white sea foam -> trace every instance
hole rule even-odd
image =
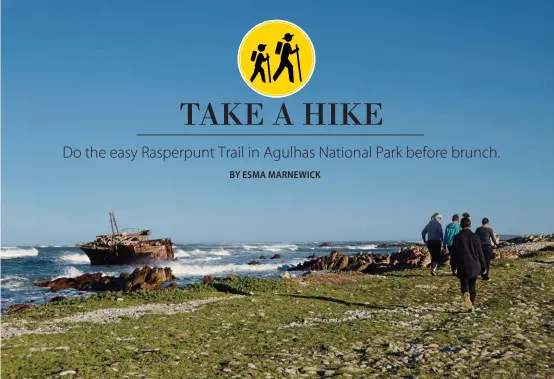
[[[180,249],[176,249],[174,252],[174,257],[178,258],[185,257],[190,257],[190,254],[185,251],[186,250]]]
[[[72,266],[65,268],[64,272],[60,275],[53,279],[63,278],[61,277],[73,278],[84,274],[82,271]]]
[[[61,245],[60,245],[55,245],[51,247],[57,248],[62,247]]]
[[[203,257],[199,258],[194,258],[186,260],[185,262],[189,263],[192,262],[204,262],[220,260],[223,258],[221,257]]]
[[[75,263],[82,263],[82,264],[86,263],[90,263],[90,259],[84,254],[75,253],[71,253],[69,254],[63,255],[59,257],[59,259],[70,262]]]
[[[50,246],[46,245],[41,245],[37,247],[41,248],[47,248]]]
[[[250,244],[246,244],[241,246],[243,249],[248,250],[255,250],[271,252],[295,251],[298,250],[298,246],[294,244],[268,244],[264,245]]]
[[[0,259],[7,259],[27,257],[37,256],[40,252],[35,248],[30,248],[10,247],[0,247]]]
[[[30,280],[26,278],[17,276],[5,276],[7,277],[0,278],[0,286],[7,289],[14,290],[21,287],[30,282]]]
[[[377,245],[373,244],[369,244],[365,245],[350,245],[345,247],[345,249],[354,250],[369,250],[376,249],[377,247]]]
[[[263,272],[267,272],[276,271],[284,267],[291,267],[295,263],[289,262],[286,264],[261,264],[257,265],[239,264],[208,265],[190,265],[182,263],[171,263],[169,266],[177,277],[198,276],[217,274],[234,273]]]
[[[228,250],[222,249],[204,250],[197,249],[186,252],[188,251],[183,251],[184,253],[189,255],[182,255],[185,256],[191,256],[204,255],[225,256],[230,256],[231,254],[232,253]]]

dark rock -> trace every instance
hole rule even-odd
[[[248,265],[257,265],[261,264],[261,263],[255,260],[253,260],[249,262]]]
[[[263,255],[258,258],[258,259],[262,260],[263,258],[264,260],[268,258]]]
[[[161,288],[164,283],[175,279],[170,268],[164,268],[144,266],[143,268],[137,268],[131,273],[122,273],[119,277],[109,276],[102,276],[102,273],[86,274],[73,278],[60,278],[50,281],[36,283],[37,286],[44,287],[49,287],[52,292],[56,292],[62,289],[74,289],[84,291],[90,290],[99,291],[123,291],[128,292],[142,290],[157,290]]]
[[[319,247],[329,247],[334,246],[334,244],[329,242],[324,242],[320,244]]]
[[[412,246],[404,247],[399,250],[391,255],[390,260],[389,267],[392,269],[404,269],[415,268],[424,266],[424,267],[428,266],[431,262],[431,257],[429,251],[426,247],[414,245]]]
[[[178,288],[178,284],[176,282],[172,282],[165,288],[170,289],[176,289]]]
[[[31,309],[35,308],[38,306],[35,304],[17,304],[9,307],[5,309],[4,313],[7,315],[12,315]]]
[[[57,296],[53,298],[48,301],[50,303],[58,303],[66,299],[66,297],[64,296]]]
[[[310,259],[314,259],[318,258],[318,255],[315,253],[314,253],[310,256],[306,258]]]
[[[280,254],[276,254],[274,255],[269,259],[281,259],[281,255]]]
[[[227,277],[227,279],[232,281],[237,280],[241,279],[240,278],[239,276],[231,274],[230,273]]]
[[[70,288],[83,291],[87,290],[91,287],[93,282],[101,281],[102,277],[102,273],[97,273],[89,274],[87,273],[74,278],[70,278],[64,277],[52,280],[52,281],[39,282],[35,284],[40,287],[49,287],[51,292],[56,292],[63,289],[70,289]]]
[[[210,275],[206,275],[208,276],[204,276],[202,282],[204,285],[208,285],[215,282],[215,278]]]
[[[521,244],[531,242],[554,242],[554,234],[532,234],[528,235],[523,235],[523,236],[510,239],[507,242],[515,244]]]
[[[351,261],[349,261],[349,257],[339,251],[333,251],[327,256],[319,257],[306,262],[301,263],[291,270],[313,271],[324,270],[342,270],[346,269],[351,265],[360,264],[362,260],[355,258]]]
[[[326,270],[342,270],[359,272],[364,273],[377,273],[390,270],[406,269],[426,266],[430,264],[430,255],[428,249],[421,245],[412,245],[402,248],[392,255],[386,254],[360,253],[348,256],[338,251],[333,251],[328,256],[316,257],[298,265],[291,270],[311,271]],[[449,258],[448,254],[444,253],[442,262],[445,266],[449,264]]]

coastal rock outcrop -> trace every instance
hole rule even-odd
[[[507,241],[507,242],[515,244],[519,244],[535,242],[554,242],[554,233],[552,234],[529,234],[514,238]]]
[[[348,256],[338,251],[333,251],[327,256],[317,257],[297,265],[292,270],[310,271],[329,270],[340,270],[353,271],[365,273],[373,273],[391,270],[397,270],[422,267],[426,267],[430,264],[431,260],[430,254],[427,248],[421,245],[412,245],[400,248],[396,253],[390,254],[360,253]],[[443,254],[442,264],[449,265],[449,258],[447,254]]]
[[[421,245],[412,245],[403,247],[391,255],[390,258],[389,268],[392,270],[406,269],[422,267],[427,267],[431,262],[431,258],[429,250],[425,247]],[[443,254],[442,264],[449,264],[449,259],[447,255]]]
[[[60,278],[49,281],[34,283],[40,287],[49,287],[51,292],[56,292],[63,289],[72,289],[84,291],[88,290],[99,291],[122,291],[129,292],[143,290],[157,290],[161,288],[164,283],[175,279],[170,268],[164,268],[145,266],[142,268],[137,268],[131,273],[121,273],[119,277],[111,276],[102,276],[102,273],[85,274],[74,278]]]
[[[389,256],[369,253],[360,253],[349,256],[344,254],[339,251],[333,251],[327,256],[317,257],[308,261],[299,264],[291,270],[313,271],[326,270],[344,270],[362,272],[374,272],[384,265],[388,265]]]
[[[282,258],[280,254],[276,254],[274,255],[269,259],[280,259]]]

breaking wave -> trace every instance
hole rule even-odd
[[[61,277],[73,278],[85,274],[82,271],[72,266],[71,266],[67,268],[66,268],[62,274],[54,278],[54,279],[63,278]]]
[[[242,245],[242,248],[246,250],[258,250],[270,252],[294,251],[298,250],[298,246],[294,244],[279,244],[257,245],[251,245],[245,244],[247,245]]]
[[[174,252],[174,257],[178,258],[185,257],[190,257],[190,254],[185,251],[186,250],[180,249],[176,249]]]
[[[188,255],[181,255],[185,257],[189,256],[204,255],[226,256],[230,256],[231,252],[228,250],[223,249],[205,250],[196,249],[188,252],[181,249],[177,249]]]
[[[185,261],[188,263],[191,262],[204,262],[220,260],[223,258],[221,257],[202,257],[198,258],[193,258]]]
[[[350,245],[345,247],[345,249],[354,250],[369,250],[376,249],[377,247],[377,245],[373,244],[369,244],[365,245]]]
[[[7,277],[0,278],[0,284],[2,288],[11,289],[11,290],[24,286],[25,284],[30,282],[30,280],[29,279],[17,276],[5,276]]]
[[[217,274],[237,273],[258,272],[266,272],[277,271],[283,268],[292,267],[293,263],[287,264],[262,264],[258,265],[238,264],[208,265],[169,264],[174,275],[178,277],[199,276]]]
[[[9,259],[27,257],[37,256],[40,252],[35,248],[29,248],[9,247],[0,247],[0,259]]]
[[[90,261],[88,257],[84,254],[74,253],[73,253],[65,255],[61,256],[60,255],[60,259],[66,261],[76,263],[90,263]]]

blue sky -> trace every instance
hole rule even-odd
[[[554,70],[554,2],[548,1],[517,2],[513,1],[392,1],[291,2],[280,9],[272,2],[92,1],[4,1],[2,5],[2,244],[72,244],[109,230],[108,211],[114,208],[121,226],[152,228],[156,236],[168,236],[179,242],[283,241],[418,239],[420,231],[434,211],[449,217],[455,212],[470,211],[475,222],[486,215],[499,233],[553,232],[554,141]],[[140,132],[181,133],[197,130],[184,127],[180,102],[236,102],[264,102],[264,114],[272,115],[283,100],[296,119],[301,118],[302,102],[383,102],[383,127],[322,127],[319,132],[425,133],[423,138],[209,138],[138,138]],[[355,148],[381,144],[386,146],[496,148],[502,157],[496,160],[434,161],[286,161],[274,164],[261,161],[172,162],[72,161],[62,159],[62,146],[110,148],[171,147],[183,149],[223,145],[317,148],[321,145]],[[296,23],[308,33],[316,48],[317,62],[313,78],[302,91],[284,100],[264,98],[249,89],[238,73],[235,54],[245,33],[259,22],[278,18]],[[233,181],[227,178],[230,169],[317,169],[323,173],[320,181]],[[315,127],[276,128],[266,124],[261,132],[313,133]],[[259,128],[234,129],[211,127],[202,132],[260,132]]]

